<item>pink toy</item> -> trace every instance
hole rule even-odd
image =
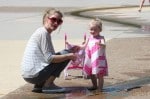
[[[74,69],[78,69],[82,70],[83,69],[84,55],[84,49],[80,49],[79,51],[75,53],[77,55],[77,59],[74,61],[70,61],[66,68],[64,70],[64,77],[66,80],[69,75],[67,71],[67,70]],[[71,44],[67,42],[67,36],[65,33],[65,47],[66,49],[70,49],[75,46],[77,46],[72,44]],[[86,40],[86,35],[84,35],[84,41],[83,44]]]

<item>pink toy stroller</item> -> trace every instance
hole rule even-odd
[[[64,70],[64,77],[66,80],[69,75],[67,71],[67,70],[74,69],[78,69],[82,70],[83,69],[84,55],[84,49],[82,49],[75,53],[77,55],[77,59],[74,61],[70,61],[67,66]],[[67,42],[67,36],[65,33],[65,47],[66,49],[70,49],[76,45],[70,44]],[[84,35],[84,43],[86,40],[86,35]]]

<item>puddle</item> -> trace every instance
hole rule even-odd
[[[150,84],[150,76],[146,76],[148,77],[138,78],[140,79],[131,80],[124,82],[112,85],[104,87],[104,92],[108,93],[113,92],[125,91],[129,91],[136,88],[140,88],[142,86],[146,84]]]
[[[88,91],[87,88],[83,88],[79,87],[81,88],[72,88],[74,89],[71,93],[65,94],[65,95],[64,99],[122,99],[123,97],[127,97],[129,94],[125,92],[117,92],[105,93],[97,91],[98,90],[92,91]]]

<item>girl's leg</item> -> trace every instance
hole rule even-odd
[[[98,78],[98,88],[101,92],[102,91],[104,82],[104,78],[103,75],[100,75]]]
[[[93,89],[97,89],[97,79],[96,75],[91,75],[91,80],[93,85]]]

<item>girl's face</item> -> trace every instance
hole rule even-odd
[[[48,17],[47,20],[47,28],[49,31],[53,31],[57,29],[59,25],[61,25],[63,22],[61,15],[57,13],[54,13],[54,14]]]
[[[89,27],[89,31],[91,35],[96,36],[98,36],[100,32],[100,28],[95,24],[91,23]]]

